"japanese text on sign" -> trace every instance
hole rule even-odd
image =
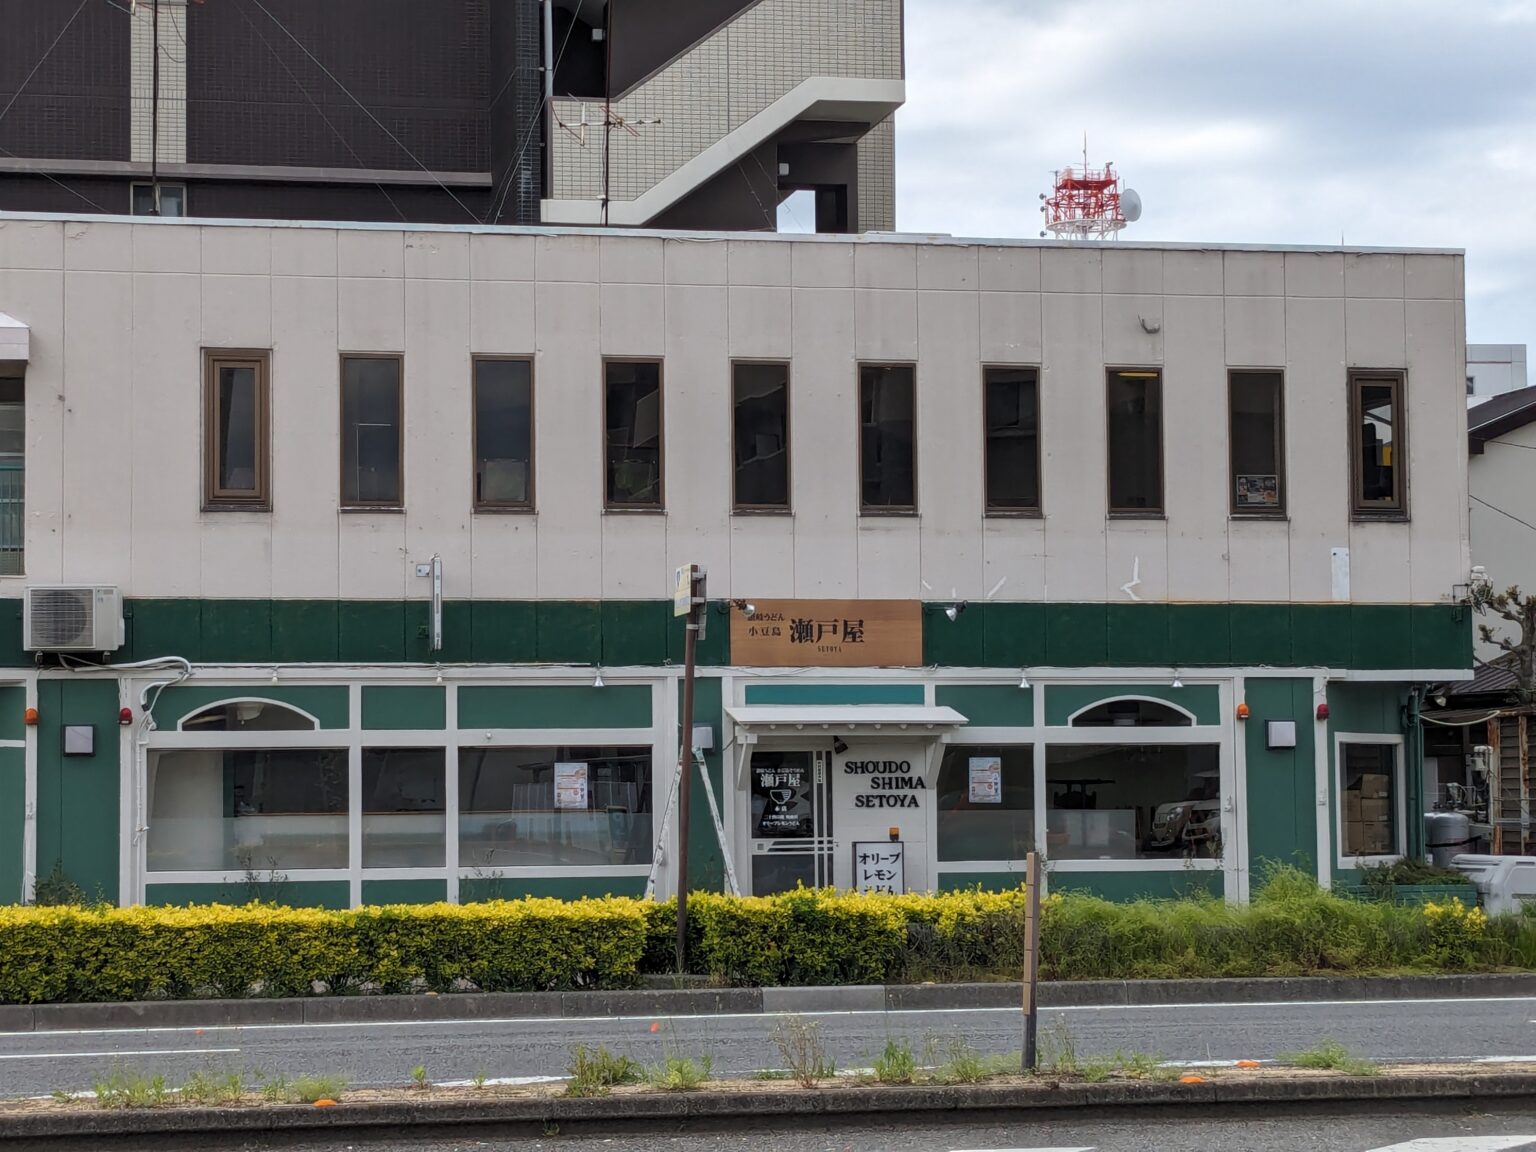
[[[859,892],[882,892],[901,894],[905,892],[904,866],[904,843],[900,841],[853,842],[854,889]]]
[[[814,601],[756,601],[752,614],[738,613],[732,615],[732,656],[735,663],[751,666],[918,666],[922,663],[921,606],[917,601]]]

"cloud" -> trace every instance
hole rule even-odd
[[[1453,7],[1440,0],[1288,0],[1283,4],[1188,0],[907,0],[908,103],[898,115],[898,225],[905,230],[1030,237],[1039,231],[1038,193],[1047,189],[1053,170],[1080,157],[1085,130],[1093,161],[1113,160],[1146,201],[1145,215],[1126,237],[1142,240],[1328,244],[1458,247],[1467,249],[1469,340],[1536,343],[1536,170],[1536,0],[1478,0]]]

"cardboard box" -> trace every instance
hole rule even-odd
[[[1346,821],[1359,821],[1362,817],[1362,797],[1358,791],[1349,790],[1344,793],[1344,808]]]
[[[1391,777],[1384,773],[1362,773],[1359,779],[1359,792],[1363,799],[1376,799],[1389,797],[1391,793]]]
[[[1360,819],[1369,822],[1380,822],[1391,821],[1393,802],[1387,798],[1362,798],[1360,802]]]

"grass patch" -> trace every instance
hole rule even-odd
[[[998,1076],[1019,1072],[1023,1058],[1019,1054],[985,1055],[977,1051],[961,1037],[953,1037],[947,1045],[947,1059],[934,1069],[933,1078],[936,1082],[948,1084],[976,1084]]]
[[[237,1104],[243,1099],[245,1092],[242,1075],[238,1072],[231,1071],[221,1075],[200,1070],[195,1072],[176,1090],[180,1100],[200,1105]]]
[[[818,1082],[835,1076],[835,1064],[821,1036],[820,1025],[794,1014],[774,1023],[772,1037],[792,1077],[806,1088],[814,1087]]]
[[[333,1075],[306,1076],[298,1077],[289,1084],[287,1098],[288,1102],[310,1104],[323,1099],[340,1100],[349,1086],[349,1082],[345,1076]]]
[[[1332,1039],[1326,1039],[1315,1047],[1299,1052],[1282,1054],[1279,1058],[1282,1063],[1305,1069],[1338,1071],[1352,1076],[1372,1076],[1380,1074],[1381,1069],[1378,1064],[1356,1056],[1344,1045]]]
[[[706,1055],[697,1060],[692,1058],[669,1055],[661,1062],[646,1069],[644,1079],[648,1085],[666,1091],[686,1091],[699,1088],[712,1078],[712,1058]]]
[[[572,1058],[568,1068],[569,1080],[566,1089],[566,1095],[581,1097],[606,1095],[613,1086],[637,1082],[642,1079],[644,1070],[640,1064],[626,1055],[611,1053],[603,1044],[593,1048],[578,1044],[571,1049]]]
[[[108,1110],[153,1108],[165,1106],[170,1101],[170,1094],[163,1076],[146,1077],[141,1073],[114,1067],[105,1078],[95,1082],[94,1089],[97,1106]]]
[[[904,1040],[888,1039],[881,1054],[872,1060],[872,1068],[876,1080],[885,1084],[909,1084],[914,1081],[917,1071],[917,1062],[909,1044]]]

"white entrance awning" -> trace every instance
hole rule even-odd
[[[30,331],[26,324],[0,311],[0,361],[18,361],[25,362],[29,360]]]
[[[867,735],[877,732],[892,736],[940,736],[967,723],[967,718],[952,708],[943,706],[901,705],[732,705],[724,709],[739,731],[756,736],[787,736],[824,733],[828,735],[854,733]]]

